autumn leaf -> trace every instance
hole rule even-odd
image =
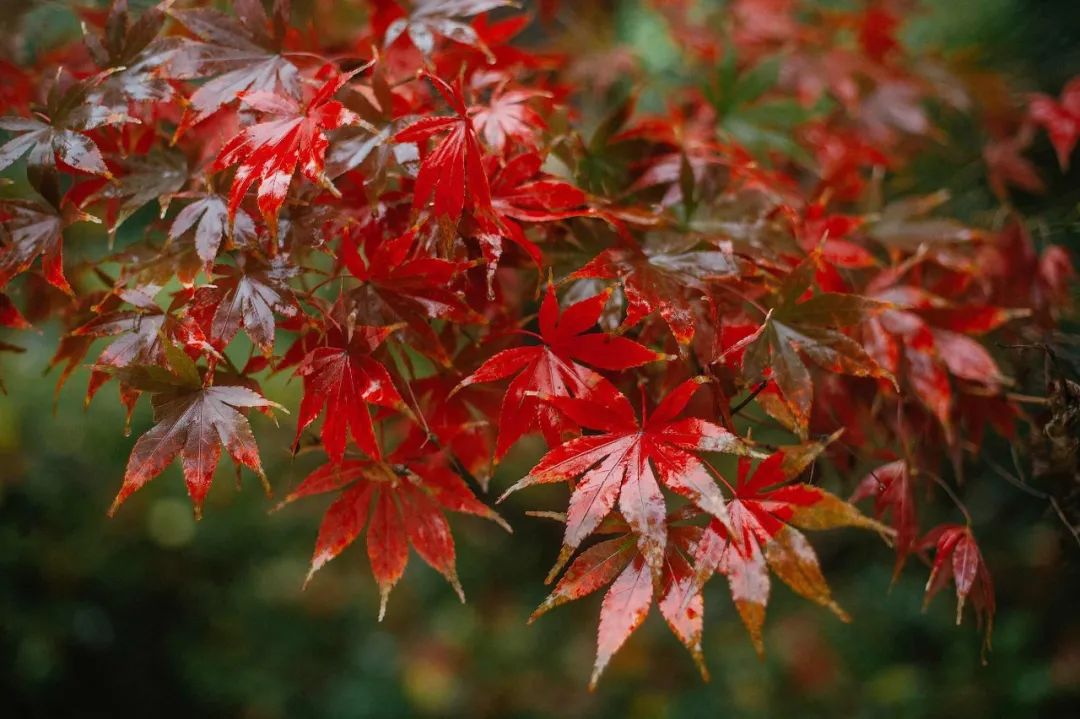
[[[324,132],[357,123],[361,120],[332,97],[351,77],[354,73],[334,75],[319,87],[309,101],[303,105],[290,98],[266,92],[254,92],[243,96],[243,104],[264,115],[264,121],[245,129],[224,146],[211,168],[216,172],[235,166],[236,170],[229,196],[229,216],[231,221],[249,188],[258,180],[258,206],[274,237],[277,233],[277,219],[297,167],[303,176],[334,195],[340,194],[324,173],[326,150],[330,143]]]
[[[804,301],[798,301],[811,285],[816,259],[811,255],[790,272],[778,289],[774,306],[757,332],[733,347],[742,351],[741,371],[745,382],[759,382],[768,376],[775,381],[795,421],[795,429],[805,437],[813,398],[813,381],[804,357],[828,372],[860,376],[878,377],[892,380],[892,376],[876,362],[861,344],[839,329],[855,325],[887,308],[886,304],[858,295],[826,292],[817,294]]]
[[[356,540],[367,526],[367,550],[372,570],[380,591],[379,621],[384,617],[390,592],[404,572],[407,562],[407,549],[410,544],[424,561],[444,576],[464,603],[464,594],[456,573],[454,542],[444,512],[451,511],[470,514],[493,520],[509,531],[509,527],[495,512],[479,501],[463,480],[449,468],[440,453],[419,452],[415,445],[406,444],[396,450],[385,461],[347,460],[322,466],[310,474],[288,495],[279,507],[305,496],[344,489],[326,512],[320,527],[307,579]]]
[[[223,196],[211,193],[197,196],[195,200],[181,209],[177,214],[170,227],[168,237],[170,242],[174,242],[194,227],[194,244],[196,253],[208,271],[211,268],[227,236],[234,245],[244,246],[255,239],[256,233],[254,222],[244,210],[238,209],[230,219],[226,200]]]
[[[588,397],[597,391],[613,394],[603,377],[585,365],[604,370],[623,370],[666,358],[664,354],[653,351],[625,337],[585,331],[594,327],[611,293],[605,292],[572,305],[560,313],[554,287],[549,284],[540,309],[539,334],[533,335],[544,344],[516,347],[496,353],[458,385],[461,389],[476,383],[497,381],[515,375],[503,400],[499,416],[499,432],[495,455],[499,460],[521,436],[534,429],[540,429],[551,446],[560,444],[562,432],[572,427],[556,408],[542,401],[539,397]]]
[[[859,484],[849,500],[853,502],[874,498],[874,517],[882,521],[886,514],[890,515],[889,521],[894,531],[894,546],[897,555],[893,575],[894,582],[911,553],[916,549],[919,530],[917,505],[915,500],[913,478],[907,462],[903,460],[897,460],[880,466],[870,472]]]
[[[606,250],[579,269],[569,275],[569,279],[615,279],[621,283],[626,303],[626,313],[622,326],[629,329],[654,313],[658,313],[680,345],[688,345],[693,339],[695,331],[694,313],[691,308],[710,297],[710,281],[736,276],[739,271],[739,262],[730,253],[715,249],[696,249],[696,238],[675,243],[662,241],[644,248],[615,248]]]
[[[191,94],[176,133],[177,138],[189,128],[201,122],[224,106],[240,98],[256,93],[278,94],[284,102],[300,94],[299,69],[281,53],[281,37],[270,33],[271,23],[259,0],[239,0],[233,4],[237,17],[232,17],[213,8],[172,8],[168,13],[201,40],[183,45],[167,62],[163,73],[172,78],[210,78]],[[283,28],[285,18],[275,13],[275,26]],[[289,3],[276,3],[275,9],[286,8]]]
[[[299,312],[297,301],[286,281],[297,271],[280,257],[267,264],[262,264],[253,259],[244,260],[238,267],[222,265],[216,267],[212,285],[206,285],[197,289],[194,295],[191,313],[198,318],[206,334],[215,345],[222,348],[229,344],[242,327],[254,343],[266,354],[272,352],[276,325],[275,313],[290,318]]]
[[[639,423],[628,400],[618,392],[595,399],[546,396],[542,399],[583,427],[600,430],[600,434],[586,435],[552,448],[527,475],[504,493],[500,501],[513,492],[533,485],[576,480],[570,498],[562,550],[547,580],[552,580],[584,539],[593,533],[616,506],[636,536],[639,547],[655,577],[661,573],[667,539],[666,508],[661,485],[688,500],[724,525],[729,521],[725,500],[700,452],[750,453],[750,447],[729,431],[704,419],[690,418],[675,420],[703,383],[699,377],[680,384],[649,414],[644,413]]]
[[[412,10],[407,16],[398,18],[391,22],[386,29],[383,44],[388,47],[405,34],[422,54],[431,55],[435,49],[435,37],[440,36],[467,45],[480,47],[486,51],[476,30],[461,18],[481,14],[500,7],[517,7],[516,0],[416,0],[412,5]]]
[[[413,207],[415,211],[426,209],[430,200],[433,216],[449,226],[456,226],[465,206],[466,191],[475,211],[491,214],[491,192],[478,139],[466,106],[460,80],[452,86],[428,73],[421,73],[432,83],[454,112],[453,116],[436,116],[420,119],[393,135],[393,142],[423,144],[435,135],[446,133],[434,148],[423,157],[413,188]]]
[[[844,621],[849,621],[848,616],[833,599],[813,549],[799,529],[827,529],[846,526],[861,527],[889,534],[890,530],[877,522],[862,515],[856,508],[824,490],[807,483],[790,483],[825,449],[823,444],[814,443],[777,452],[760,463],[751,475],[749,458],[740,458],[737,482],[732,489],[734,496],[727,506],[730,525],[713,519],[705,530],[694,554],[696,582],[699,587],[716,571],[727,576],[735,605],[760,656],[764,654],[762,630],[770,590],[769,569],[798,594],[827,608]]]
[[[971,598],[979,627],[984,630],[984,664],[985,651],[989,649],[996,606],[992,579],[970,527],[959,525],[940,525],[929,532],[920,544],[927,548],[933,547],[935,554],[931,571],[926,587],[924,608],[951,579],[955,584],[957,600],[956,619],[957,626],[961,623],[966,600]]]
[[[359,321],[369,324],[390,324],[402,322],[407,325],[403,332],[410,344],[444,366],[450,365],[450,354],[431,325],[431,320],[440,319],[461,324],[484,324],[485,318],[471,309],[454,287],[456,279],[468,268],[466,264],[427,255],[417,248],[417,230],[412,228],[401,236],[387,240],[376,223],[344,231],[338,257],[353,276],[364,284],[353,293]]]
[[[1062,90],[1059,101],[1045,95],[1036,95],[1030,102],[1029,115],[1036,124],[1046,129],[1057,156],[1061,169],[1066,172],[1070,165],[1070,157],[1080,137],[1080,79],[1072,78]]]
[[[585,206],[587,198],[583,192],[569,183],[540,173],[544,158],[537,152],[527,152],[512,157],[491,176],[492,207],[497,221],[480,222],[478,237],[488,268],[487,276],[490,295],[496,269],[504,249],[503,238],[508,239],[522,249],[539,268],[543,263],[541,251],[527,236],[519,223],[550,222],[593,214],[591,209]]]
[[[585,550],[571,563],[551,593],[529,618],[529,624],[557,606],[579,599],[610,585],[602,603],[597,639],[597,654],[589,689],[594,689],[602,673],[614,655],[644,620],[655,599],[670,630],[689,650],[703,677],[709,679],[701,647],[703,628],[704,604],[700,589],[694,582],[693,570],[689,560],[701,535],[701,528],[690,526],[671,526],[665,551],[661,581],[656,587],[650,568],[626,522],[619,518],[605,523],[604,532],[623,535],[599,542]]]
[[[6,168],[25,155],[30,168],[48,168],[65,169],[112,178],[100,149],[85,132],[107,125],[120,124],[136,121],[125,113],[116,113],[101,105],[92,102],[89,97],[94,88],[109,76],[110,70],[65,86],[59,76],[50,89],[44,113],[33,118],[0,117],[0,128],[15,135],[0,150],[0,171]]]
[[[71,223],[95,219],[80,212],[72,212],[69,208],[59,211],[45,204],[26,200],[5,200],[0,203],[0,288],[4,287],[16,276],[28,270],[38,256],[42,256],[42,271],[49,284],[70,295],[72,291],[63,271],[63,230]]]
[[[203,502],[209,489],[223,446],[234,461],[255,471],[265,481],[256,443],[242,410],[249,408],[284,408],[247,387],[235,385],[206,385],[192,361],[178,347],[165,344],[169,368],[149,365],[132,366],[113,371],[128,385],[152,394],[155,425],[136,441],[127,465],[122,486],[109,511],[112,516],[127,498],[163,471],[176,457],[180,456],[184,477],[197,519],[201,516]]]
[[[333,462],[340,462],[344,456],[348,432],[362,451],[377,461],[381,456],[368,408],[369,404],[396,410],[404,414],[409,412],[385,367],[370,355],[397,327],[372,327],[360,326],[345,328],[332,324],[326,335],[324,343],[309,351],[296,369],[296,374],[304,379],[304,395],[300,406],[294,452],[304,429],[317,419],[325,405],[326,413],[320,435],[326,452]]]

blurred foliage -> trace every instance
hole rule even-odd
[[[120,408],[107,397],[81,408],[82,369],[54,404],[52,379],[39,376],[57,339],[47,327],[22,354],[3,359],[9,395],[0,400],[0,690],[6,717],[158,716],[286,717],[501,716],[526,717],[904,716],[1075,716],[1080,710],[1080,626],[1074,604],[1080,592],[1080,550],[1042,502],[1001,481],[980,482],[969,503],[977,516],[987,518],[980,535],[996,580],[1000,610],[989,665],[979,664],[979,636],[973,626],[952,627],[953,607],[945,598],[921,612],[922,573],[910,567],[890,589],[891,556],[884,546],[844,541],[841,532],[820,537],[819,553],[835,594],[856,621],[846,626],[778,587],[766,633],[767,659],[759,663],[720,581],[708,586],[705,651],[714,680],[702,684],[689,658],[654,615],[618,657],[595,695],[586,691],[600,595],[557,610],[529,628],[524,620],[546,593],[541,580],[559,543],[560,527],[522,514],[543,505],[543,491],[503,507],[516,530],[512,536],[479,519],[455,517],[461,580],[470,601],[462,606],[436,572],[412,562],[382,624],[376,623],[377,593],[360,546],[350,549],[301,589],[322,506],[316,501],[266,516],[270,506],[254,477],[245,473],[239,490],[220,480],[213,488],[204,520],[194,523],[177,467],[128,502],[114,521],[104,517],[131,445]],[[910,29],[910,41],[972,52],[1023,88],[1056,91],[1065,78],[1080,71],[1080,5],[1073,0],[954,0],[936,3]],[[618,3],[613,34],[636,50],[652,73],[671,71],[674,49],[656,33],[655,19],[636,2]],[[311,468],[310,458],[288,456],[292,419],[284,416],[280,429],[260,415],[254,419],[268,473],[279,496]],[[1028,206],[1075,243],[1077,189],[1075,170]],[[953,186],[961,208],[987,206],[969,194],[987,192],[949,158],[972,155],[970,148],[944,149],[923,168],[935,186]],[[522,474],[542,447],[513,455],[493,484],[500,489]],[[278,376],[267,393],[295,407],[298,385]],[[1037,148],[1036,160],[1055,177],[1049,146]],[[149,425],[149,410],[142,402],[132,422],[137,430]],[[548,494],[556,507],[561,487]]]

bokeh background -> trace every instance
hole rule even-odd
[[[58,331],[46,324],[19,339],[28,351],[0,359],[8,394],[0,398],[0,713],[8,717],[179,716],[267,718],[436,716],[511,717],[798,717],[1080,716],[1080,550],[1043,503],[991,475],[973,477],[968,503],[979,520],[976,529],[997,583],[999,612],[988,665],[980,664],[980,636],[970,620],[956,628],[951,598],[942,597],[924,614],[921,609],[926,570],[914,562],[890,590],[891,556],[887,547],[852,532],[819,533],[813,538],[835,595],[856,620],[849,626],[776,586],[766,629],[767,659],[757,660],[721,581],[706,589],[705,651],[713,681],[702,683],[687,654],[654,615],[618,655],[594,694],[586,690],[601,594],[556,610],[531,627],[524,620],[546,594],[542,580],[559,544],[560,526],[523,514],[546,503],[543,489],[508,502],[501,510],[516,528],[513,536],[482,520],[454,517],[460,573],[469,602],[462,606],[440,577],[414,557],[382,623],[376,622],[377,594],[361,543],[324,568],[304,591],[301,587],[319,520],[330,498],[299,503],[277,514],[249,473],[237,485],[223,462],[202,521],[195,523],[177,466],[135,495],[112,521],[104,515],[118,486],[135,435],[149,426],[149,407],[141,403],[129,437],[111,386],[84,410],[85,370],[77,371],[64,391],[54,398],[55,374],[43,377]],[[1017,88],[1057,93],[1065,79],[1080,72],[1080,4],[1073,0],[933,0],[906,31],[910,42],[960,53],[1007,74]],[[1020,199],[1025,211],[1048,218],[1045,233],[1078,249],[1079,170],[1062,178],[1044,139],[1032,151],[1051,184],[1047,196]],[[637,0],[603,3],[613,21],[607,31],[662,75],[673,58],[657,17]],[[292,419],[253,421],[270,479],[279,493],[303,477],[317,458],[289,456]],[[44,39],[78,30],[62,3],[4,3],[5,17]],[[942,146],[930,182],[985,196],[985,185]],[[523,474],[542,449],[527,446],[504,465],[493,486],[499,490]],[[298,385],[275,377],[265,392],[288,406],[297,406]],[[572,34],[575,7],[559,18]]]

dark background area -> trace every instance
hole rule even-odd
[[[1045,504],[988,473],[970,475],[966,495],[997,588],[999,611],[988,665],[980,664],[980,636],[971,619],[956,628],[951,595],[921,611],[926,569],[913,562],[890,590],[891,550],[854,530],[817,533],[812,537],[835,595],[855,620],[848,626],[775,584],[765,635],[767,659],[758,661],[720,580],[706,587],[705,652],[713,681],[702,683],[689,657],[654,613],[613,661],[595,694],[586,691],[601,595],[560,608],[528,627],[524,620],[546,594],[542,579],[559,545],[560,526],[522,513],[562,497],[560,487],[526,493],[500,508],[516,531],[510,536],[490,522],[455,516],[459,571],[469,602],[462,606],[441,578],[414,556],[381,624],[376,621],[378,597],[361,541],[323,569],[304,591],[301,587],[318,524],[329,499],[305,501],[273,515],[256,479],[246,472],[238,490],[224,461],[201,522],[195,523],[176,465],[128,501],[115,519],[105,518],[135,436],[150,425],[147,402],[140,403],[129,438],[111,385],[84,411],[85,370],[78,371],[54,404],[54,376],[41,377],[57,338],[54,326],[19,338],[29,351],[0,360],[8,394],[0,399],[0,713],[12,717],[185,716],[261,718],[389,716],[640,717],[793,716],[807,717],[1080,716],[1080,550]],[[1080,69],[1080,5],[1074,0],[935,0],[909,30],[911,42],[971,52],[1023,89],[1055,92]],[[1051,239],[1076,246],[1078,171],[1062,178],[1044,138],[1032,151],[1051,187],[1046,196],[1020,199],[1024,211],[1048,218]],[[283,415],[277,428],[264,416],[252,418],[270,480],[280,495],[317,462],[288,454],[295,419]],[[616,32],[645,56],[651,51],[648,13],[631,1],[616,4]],[[512,455],[492,484],[499,491],[521,476],[542,449],[538,444]],[[267,384],[267,396],[296,407],[299,387],[280,376]],[[22,21],[43,23],[45,15],[31,13]]]

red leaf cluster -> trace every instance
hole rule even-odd
[[[654,604],[703,671],[704,582],[721,574],[759,652],[772,576],[845,620],[804,530],[870,528],[894,547],[897,573],[911,554],[933,553],[928,597],[950,580],[989,628],[994,612],[993,584],[969,523],[922,531],[920,505],[958,493],[937,474],[943,456],[960,468],[990,428],[1012,438],[1023,420],[1000,339],[1053,330],[1072,282],[1072,262],[1061,247],[1038,247],[1014,210],[1003,230],[950,220],[947,194],[905,195],[939,113],[963,114],[975,89],[900,42],[904,3],[874,2],[826,10],[786,1],[737,0],[715,14],[692,12],[690,3],[646,3],[653,31],[671,33],[688,81],[665,89],[667,108],[606,101],[638,63],[619,47],[556,51],[558,2],[545,2],[539,19],[506,0],[375,0],[362,24],[341,26],[327,6],[294,18],[287,1],[242,0],[226,12],[198,3],[86,14],[86,33],[23,66],[0,62],[7,115],[0,119],[0,168],[21,182],[0,203],[0,325],[14,332],[53,318],[66,330],[52,363],[64,365],[60,385],[87,356],[93,358],[87,401],[114,379],[127,410],[147,393],[155,423],[136,440],[113,510],[178,458],[196,512],[200,512],[222,453],[263,476],[249,410],[285,409],[264,396],[259,380],[283,371],[302,384],[292,451],[321,452],[327,460],[285,497],[337,493],[318,530],[312,573],[363,535],[383,604],[405,570],[410,546],[461,593],[447,509],[503,522],[477,495],[527,434],[539,433],[548,451],[507,493],[547,482],[568,485],[563,544],[548,581],[562,576],[536,615],[610,585],[601,604],[595,680]],[[1046,128],[1064,169],[1080,134],[1080,84],[1073,80],[1058,99],[1040,96],[987,129],[985,185],[1005,200],[1010,189],[1039,192],[1043,180],[1023,154],[1038,127]],[[866,475],[851,501],[873,500],[873,520],[816,483],[818,465]]]

